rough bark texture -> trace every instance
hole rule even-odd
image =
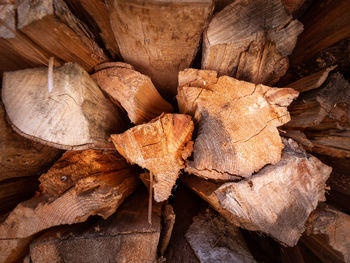
[[[53,70],[53,90],[49,93],[48,86],[48,70],[45,68],[37,68],[4,73],[2,88],[2,97],[6,111],[13,126],[20,134],[26,137],[57,148],[66,149],[85,149],[93,147],[102,148],[110,148],[114,146],[107,142],[109,136],[112,132],[123,131],[125,124],[123,121],[121,113],[115,107],[103,94],[96,84],[90,77],[85,70],[75,63],[68,63],[63,66]]]
[[[169,196],[179,174],[180,170],[184,168],[184,160],[191,155],[193,143],[191,139],[194,126],[190,116],[179,114],[166,114],[146,124],[139,125],[128,130],[122,134],[113,134],[111,138],[117,150],[129,161],[149,170],[153,174],[154,178],[153,188],[154,190],[154,199],[158,202],[166,200]]]
[[[118,63],[105,63],[99,66],[97,72],[92,75],[100,87],[108,94],[112,101],[118,104],[120,103],[122,107],[126,110],[131,121],[136,124],[141,124],[149,121],[159,116],[164,112],[172,112],[173,108],[169,103],[162,98],[153,84],[150,78],[147,76],[135,71],[131,65],[124,63],[116,62]]]
[[[322,262],[350,262],[350,216],[330,207],[323,205],[313,212],[310,217],[307,224],[306,233],[301,240]]]
[[[250,252],[238,227],[236,227],[227,222],[224,218],[217,214],[209,208],[205,211],[202,211],[200,214],[193,218],[193,222],[186,234],[186,238],[199,259],[201,263],[208,263],[217,262],[228,263],[232,262],[241,263],[251,263],[256,262]]]
[[[286,10],[281,0],[272,0],[268,1],[262,0],[249,1],[245,0],[238,0],[227,6],[220,12],[215,15],[204,34],[203,39],[203,45],[202,68],[207,69],[215,70],[221,75],[227,75],[258,84],[274,85],[286,72],[289,64],[287,56],[291,54],[296,43],[298,35],[302,32],[303,28],[302,24],[298,21],[293,19],[291,15]]]
[[[304,145],[307,150],[317,153],[340,158],[350,158],[350,85],[348,81],[344,79],[340,73],[335,73],[330,75],[325,83],[319,88],[301,95],[298,101],[293,104],[290,108],[292,119],[286,126],[289,130],[286,135],[296,140],[300,143]]]
[[[200,0],[191,0],[187,1],[179,0],[152,1],[136,0],[109,0],[110,4],[111,20],[111,25],[113,30],[123,58],[126,62],[134,65],[137,70],[151,77],[152,80],[163,96],[170,98],[176,95],[177,81],[177,74],[179,70],[189,67],[196,54],[202,33],[206,26],[213,7],[212,0],[198,1]]]
[[[195,141],[193,161],[188,161],[186,165],[186,171],[208,179],[225,180],[231,180],[249,176],[260,169],[265,165],[270,163],[274,164],[280,161],[283,145],[277,127],[289,121],[290,117],[286,108],[299,93],[295,90],[287,88],[273,88],[262,85],[257,85],[225,76],[216,79],[216,71],[188,69],[179,73],[179,88],[177,99],[179,104],[180,112],[192,115],[199,126],[198,135]]]
[[[331,172],[331,168],[325,165],[316,158],[303,152],[294,141],[290,140],[284,142],[286,146],[283,151],[282,158],[280,162],[275,165],[268,165],[251,177],[242,181],[233,183],[226,183],[222,185],[215,184],[194,178],[186,179],[186,184],[209,203],[230,222],[240,227],[255,231],[260,231],[269,235],[281,243],[288,246],[294,246],[303,232],[305,223],[309,215],[316,207],[319,201],[324,201],[325,183]]]
[[[59,158],[61,151],[29,140],[21,136],[14,132],[6,120],[3,104],[0,101],[0,171],[1,169],[0,177],[0,181],[16,177],[20,177],[37,175],[49,168],[52,163]]]
[[[71,12],[63,0],[40,0],[34,2],[30,0],[20,0],[18,4],[18,29],[31,39],[34,42],[49,52],[51,56],[54,56],[66,62],[75,62],[81,65],[86,71],[91,71],[96,64],[107,61],[108,57],[104,53],[102,49],[97,45],[92,34],[88,31],[88,27],[76,18]]]
[[[115,214],[106,220],[100,220],[92,224],[83,224],[66,227],[56,230],[51,230],[41,236],[30,245],[30,255],[33,263],[60,262],[88,263],[113,262],[155,262],[157,257],[157,247],[159,239],[161,226],[160,217],[156,212],[152,212],[152,226],[147,223],[147,190],[138,188],[138,191],[125,201]]]
[[[55,226],[60,225],[77,223],[85,221],[90,215],[98,215],[107,218],[112,215],[125,198],[135,190],[138,182],[136,169],[126,164],[124,160],[113,151],[106,152],[93,150],[86,151],[67,152],[63,156],[48,172],[40,177],[41,184],[40,186],[41,192],[30,200],[20,203],[4,220],[0,225],[0,232],[1,246],[3,249],[2,257],[5,259],[15,253],[19,254],[23,247],[16,247],[16,244],[21,245],[26,240],[42,230]]]

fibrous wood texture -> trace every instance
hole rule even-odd
[[[126,110],[131,121],[136,124],[141,124],[149,121],[159,116],[164,112],[172,112],[174,107],[162,98],[149,77],[134,70],[132,66],[128,64],[119,62],[113,63],[108,62],[98,66],[98,70],[92,76],[98,84],[109,96],[116,104],[120,104]]]
[[[249,250],[239,229],[228,222],[225,219],[208,208],[206,211],[202,211],[200,214],[193,218],[193,222],[186,234],[186,238],[190,244],[196,255],[199,259],[201,263],[208,263],[217,262],[228,263],[232,262],[243,263],[256,262]]]
[[[305,234],[301,240],[322,262],[350,262],[350,216],[333,208],[323,205],[313,212],[309,218],[308,221]]]
[[[93,224],[83,224],[66,227],[56,230],[51,230],[41,236],[30,245],[30,255],[33,263],[59,262],[84,262],[89,263],[112,262],[156,262],[157,254],[157,247],[159,239],[161,226],[160,217],[156,212],[152,212],[152,226],[147,223],[147,194],[145,189],[138,189],[138,191],[125,201],[115,214],[106,220],[100,220]]]
[[[63,66],[58,68],[54,68],[53,73],[53,88],[52,92],[48,92],[48,70],[45,68],[39,68],[8,72],[4,74],[2,89],[2,97],[6,111],[13,126],[21,135],[48,145],[63,149],[85,149],[93,147],[102,148],[114,147],[107,142],[109,135],[114,132],[123,130],[124,123],[121,114],[109,100],[104,96],[102,92],[84,69],[74,63],[67,63]]]
[[[283,146],[277,127],[289,121],[290,117],[286,108],[299,93],[295,90],[287,88],[273,88],[262,85],[257,85],[225,76],[217,78],[216,71],[189,69],[179,73],[179,88],[177,98],[180,112],[192,115],[199,126],[198,135],[195,141],[193,161],[188,161],[186,165],[186,171],[208,179],[225,180],[231,180],[249,176],[253,173],[269,163],[276,164],[280,159]]]
[[[260,231],[269,235],[281,243],[288,246],[295,246],[305,229],[304,226],[309,215],[316,207],[319,201],[324,201],[325,183],[331,172],[331,168],[325,165],[316,158],[303,152],[293,140],[284,141],[285,145],[283,152],[281,161],[274,165],[268,165],[251,177],[238,182],[226,183],[222,185],[215,184],[193,177],[185,180],[186,184],[209,203],[230,222],[238,226],[255,231]]]
[[[215,70],[221,75],[227,75],[258,84],[273,85],[284,75],[288,68],[288,57],[292,52],[296,43],[298,35],[302,32],[303,26],[299,21],[293,19],[291,15],[287,12],[281,0],[272,0],[268,1],[262,0],[253,1],[241,0],[236,0],[214,16],[203,36],[203,45],[202,68],[207,69]]]
[[[184,168],[184,160],[191,155],[193,143],[191,139],[194,126],[190,116],[181,114],[165,114],[156,119],[152,120],[151,122],[134,127],[121,134],[113,134],[111,138],[118,152],[130,162],[135,163],[142,167],[147,169],[153,174],[154,178],[153,188],[154,190],[154,199],[158,202],[166,200],[169,196],[179,174],[180,170]]]
[[[100,47],[96,43],[93,36],[86,26],[73,15],[63,0],[40,0],[34,2],[30,0],[21,0],[18,4],[18,29],[31,39],[31,40],[50,53],[50,55],[61,59],[65,62],[75,62],[81,65],[86,71],[91,71],[96,64],[107,61],[108,58]]]
[[[305,146],[306,149],[314,152],[340,158],[350,158],[350,83],[339,73],[335,73],[330,75],[325,83],[319,88],[301,95],[298,101],[293,104],[290,108],[292,119],[286,126],[289,130],[286,135],[293,138]]]
[[[55,160],[59,158],[61,151],[27,139],[19,135],[13,131],[10,125],[6,120],[4,108],[2,102],[0,102],[0,171],[1,169],[0,177],[0,181],[16,177],[20,177],[38,175],[44,170],[49,168],[49,167]]]
[[[125,198],[131,194],[136,188],[138,184],[137,170],[126,163],[124,159],[117,155],[115,151],[107,151],[88,150],[80,151],[66,152],[63,156],[48,172],[39,178],[41,192],[30,200],[20,203],[6,218],[0,225],[0,246],[3,250],[2,257],[5,259],[14,253],[18,249],[19,252],[21,248],[12,247],[14,240],[18,240],[17,244],[21,244],[26,239],[45,229],[55,226],[60,225],[77,223],[85,221],[90,215],[98,215],[107,218],[112,215]]]
[[[162,1],[154,0],[150,1],[138,0],[109,0],[110,4],[111,20],[111,25],[113,30],[123,58],[126,62],[132,64],[140,72],[150,76],[155,85],[163,96],[170,98],[176,95],[177,81],[177,74],[179,70],[189,67],[196,54],[202,33],[208,22],[207,22],[213,8],[213,4],[211,0],[206,0],[202,1],[196,0],[168,0]]]

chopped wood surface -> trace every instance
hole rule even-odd
[[[191,139],[194,126],[190,116],[182,114],[166,114],[155,119],[148,123],[139,125],[132,128],[121,134],[112,134],[111,138],[118,152],[130,162],[135,163],[142,167],[147,169],[153,174],[154,178],[153,188],[154,190],[154,199],[158,202],[167,200],[176,181],[180,172],[184,167],[184,160],[191,155],[193,143]]]
[[[185,178],[185,183],[200,196],[210,204],[229,221],[237,226],[250,230],[263,232],[269,235],[281,243],[288,246],[295,246],[305,229],[304,226],[309,215],[316,207],[319,201],[325,201],[325,183],[331,172],[331,167],[325,165],[316,158],[303,152],[293,140],[289,139],[288,141],[284,140],[285,146],[283,152],[281,161],[274,165],[268,165],[249,178],[236,182],[225,183],[221,185],[202,180],[195,177]]]
[[[40,0],[34,2],[30,0],[23,0],[17,5],[18,23],[17,28],[35,43],[49,52],[51,56],[57,57],[65,62],[75,62],[81,65],[86,71],[91,71],[96,64],[103,62],[108,61],[108,58],[101,48],[96,43],[93,35],[88,29],[88,27],[75,17],[71,12],[66,4],[63,0]]]
[[[273,85],[285,74],[289,66],[288,57],[292,52],[295,46],[298,35],[303,31],[303,26],[298,20],[294,20],[284,6],[281,0],[273,0],[269,1],[261,0],[236,0],[214,16],[204,34],[203,41],[202,68],[205,69],[215,70],[221,75],[227,75],[258,84]]]
[[[109,0],[109,9],[111,16],[111,24],[122,56],[125,61],[133,65],[137,70],[146,75],[150,76],[155,85],[163,96],[168,99],[176,95],[177,81],[177,77],[178,71],[190,66],[197,52],[202,33],[207,25],[213,8],[212,0],[190,0],[186,1],[180,0],[167,0],[163,1],[153,0],[148,1],[140,0]]]
[[[159,252],[161,256],[164,256],[164,254],[169,244],[170,239],[173,231],[174,223],[175,225],[176,216],[174,212],[173,207],[169,204],[165,204],[162,209],[162,230],[160,238],[159,247]]]
[[[214,262],[229,263],[231,262],[242,263],[256,262],[249,250],[239,229],[228,222],[209,208],[205,211],[203,211],[193,218],[193,222],[186,233],[186,238],[190,244],[196,255],[199,259],[201,263],[210,263]]]
[[[280,161],[283,145],[277,127],[289,122],[290,118],[287,108],[291,101],[298,96],[298,92],[288,88],[273,88],[263,85],[257,85],[225,76],[217,78],[216,71],[188,69],[179,73],[179,89],[177,97],[180,112],[192,115],[199,127],[197,136],[195,140],[193,161],[186,162],[186,171],[208,179],[223,180],[232,180],[249,176],[260,169],[265,165],[270,163],[275,164]]]
[[[113,145],[107,142],[109,135],[113,132],[123,131],[126,124],[123,120],[121,112],[109,101],[84,69],[77,64],[73,63],[66,63],[65,65],[53,69],[53,89],[51,93],[48,90],[48,68],[42,68],[28,69],[5,73],[2,85],[2,98],[10,121],[14,128],[22,135],[28,138],[57,148],[64,149],[113,148]]]
[[[155,212],[152,213],[152,226],[147,223],[147,190],[138,188],[137,192],[127,199],[118,210],[116,213],[106,220],[100,220],[92,224],[85,223],[48,231],[30,244],[30,256],[33,263],[59,262],[87,262],[91,263],[110,262],[155,262],[157,257],[157,249],[160,233],[161,225],[160,216]]]
[[[136,124],[141,124],[150,121],[165,112],[173,112],[173,107],[167,101],[162,98],[149,77],[134,70],[132,66],[128,64],[119,62],[113,63],[109,62],[98,66],[98,70],[92,76],[96,81],[100,88],[106,92],[114,103],[118,105],[119,103],[126,110],[131,121]]]

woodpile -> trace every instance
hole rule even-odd
[[[198,262],[350,262],[350,57],[350,5],[348,1],[308,0],[185,0],[76,0],[0,0],[0,82],[2,86],[0,100],[0,263],[25,262],[141,262],[169,263]]]

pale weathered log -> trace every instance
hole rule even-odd
[[[291,121],[285,126],[288,130],[286,135],[296,140],[304,146],[308,150],[316,153],[333,156],[339,158],[350,158],[350,83],[339,73],[334,73],[329,76],[327,80],[320,88],[313,90],[301,95],[298,101],[293,104],[290,108],[291,116]],[[289,130],[299,130],[299,132],[291,131]]]
[[[0,171],[1,169],[0,177],[0,181],[12,178],[38,175],[49,168],[53,162],[57,160],[62,152],[62,151],[34,142],[23,137],[14,132],[6,119],[4,108],[2,102],[0,102]]]
[[[176,181],[180,172],[184,167],[184,161],[191,155],[193,147],[193,142],[191,141],[194,125],[190,116],[181,114],[165,114],[156,119],[152,120],[151,122],[134,127],[121,134],[112,134],[111,138],[118,152],[130,162],[135,163],[144,168],[148,169],[154,177],[153,190],[154,188],[154,199],[158,202],[167,200]]]
[[[87,262],[91,263],[110,262],[156,262],[157,256],[157,247],[159,239],[161,226],[160,217],[156,212],[152,212],[152,226],[147,223],[147,190],[138,188],[137,192],[127,199],[114,215],[106,220],[100,220],[93,224],[89,224],[85,223],[68,227],[63,227],[56,230],[49,230],[30,244],[30,255],[33,263],[59,262]]]
[[[250,252],[238,227],[234,226],[225,220],[224,218],[217,214],[209,208],[205,211],[201,211],[200,214],[193,218],[193,222],[186,234],[186,238],[199,259],[201,263],[210,263],[214,262],[231,263],[229,262],[243,263],[256,262]]]
[[[104,96],[102,92],[84,69],[75,63],[67,63],[63,66],[58,68],[54,68],[53,73],[53,90],[49,93],[48,86],[48,72],[47,68],[37,68],[4,73],[2,88],[2,98],[11,123],[18,133],[26,137],[39,142],[62,149],[85,149],[93,147],[100,148],[113,148],[113,145],[107,142],[109,136],[112,132],[123,131],[126,125],[123,120],[121,112]]]
[[[179,73],[179,89],[177,97],[180,112],[192,115],[199,126],[198,135],[195,141],[193,161],[188,161],[186,165],[186,171],[208,179],[225,180],[232,180],[249,176],[260,169],[265,165],[270,163],[275,164],[280,161],[283,145],[277,128],[290,120],[287,107],[298,94],[295,90],[287,88],[273,88],[262,85],[257,85],[225,76],[217,78],[216,71],[189,69]]]
[[[319,201],[324,201],[325,183],[330,174],[332,169],[321,162],[316,158],[303,152],[293,140],[289,139],[288,141],[284,140],[285,146],[283,152],[281,161],[275,165],[268,165],[249,178],[238,182],[226,183],[221,185],[208,182],[195,177],[185,178],[185,183],[198,194],[208,202],[229,221],[237,226],[255,231],[260,231],[269,235],[281,243],[288,246],[295,246],[305,229],[304,226],[309,215],[316,207]]]
[[[26,240],[42,230],[55,226],[82,222],[92,215],[99,215],[106,219],[113,214],[126,197],[130,195],[136,188],[139,181],[137,177],[138,173],[137,169],[127,164],[123,158],[117,155],[116,151],[107,151],[88,150],[80,151],[66,152],[60,160],[45,174],[40,177],[41,184],[40,186],[41,192],[30,200],[20,203],[4,220],[0,225],[0,242],[3,249],[2,257],[5,259],[14,253],[20,255],[23,245],[17,248],[16,244],[20,245]]]
[[[88,24],[90,29],[94,32],[95,37],[100,36],[106,48],[115,60],[117,58],[120,56],[119,48],[114,36],[110,23],[109,15],[107,7],[104,0],[65,0],[76,16]]]
[[[141,124],[149,121],[157,117],[163,113],[172,112],[174,108],[168,102],[163,99],[154,86],[150,78],[134,70],[132,66],[128,64],[119,62],[113,63],[108,62],[98,66],[97,72],[92,75],[92,76],[100,87],[103,90],[108,94],[112,101],[118,105],[120,103],[122,107],[126,110],[131,121],[136,124]]]
[[[207,69],[215,70],[221,75],[227,75],[258,84],[273,85],[285,74],[288,68],[288,57],[292,52],[296,43],[298,35],[302,32],[303,26],[299,21],[293,19],[291,15],[287,12],[281,0],[266,1],[264,0],[236,0],[214,16],[203,36],[203,45],[202,68]]]
[[[170,98],[176,95],[177,81],[177,75],[178,71],[190,66],[196,54],[202,33],[207,25],[209,17],[213,8],[212,0],[190,0],[186,1],[180,0],[167,0],[163,1],[153,0],[149,1],[139,0],[109,0],[110,4],[109,9],[111,13],[111,25],[115,35],[122,56],[125,61],[133,65],[137,70],[146,75],[150,76],[155,85],[163,96]]]
[[[34,42],[44,49],[48,51],[51,55],[63,60],[65,62],[75,62],[81,65],[86,71],[91,71],[96,64],[107,61],[108,58],[103,51],[94,40],[94,36],[89,32],[87,27],[72,14],[63,0],[39,0],[34,3],[30,0],[20,0],[17,7],[18,19],[18,29],[31,39]]]
[[[322,205],[309,216],[305,234],[301,240],[322,262],[350,262],[350,216],[333,208]]]

